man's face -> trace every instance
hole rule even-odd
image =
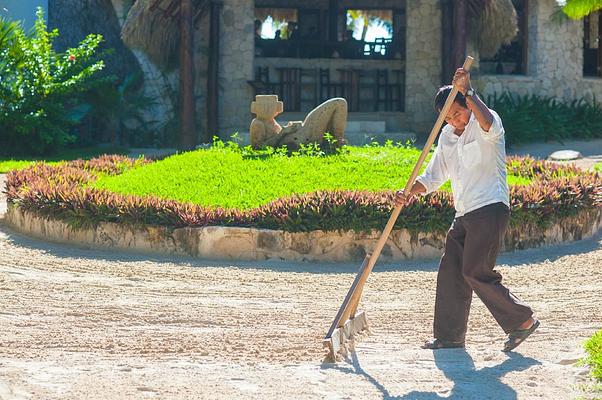
[[[453,102],[452,105],[445,118],[445,122],[451,125],[458,130],[462,131],[469,122],[471,113],[469,109],[463,107],[459,104],[457,102]]]

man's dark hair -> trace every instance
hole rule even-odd
[[[447,98],[451,92],[453,87],[452,85],[449,85],[439,88],[434,100],[434,107],[437,112],[441,112],[442,109],[445,103]],[[468,108],[466,103],[466,99],[462,93],[458,92],[455,98],[455,102],[456,102],[464,108]]]

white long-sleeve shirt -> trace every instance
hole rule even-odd
[[[424,173],[416,179],[427,189],[427,194],[437,189],[450,178],[457,218],[469,212],[490,204],[501,202],[509,206],[509,190],[506,177],[506,160],[504,130],[500,117],[492,109],[490,111],[493,116],[493,122],[488,132],[483,130],[472,112],[469,122],[461,136],[455,135],[453,126],[449,125],[444,126],[440,135],[436,149]]]

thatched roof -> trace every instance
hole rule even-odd
[[[166,69],[174,66],[180,39],[179,24],[179,0],[137,0],[129,11],[121,32],[123,41],[128,47],[142,50],[155,63],[159,66]],[[208,2],[204,0],[193,0],[195,20],[201,16]]]
[[[511,40],[515,37],[518,31],[517,18],[517,14],[511,0],[468,0],[469,11],[472,20],[477,22],[471,24],[472,28],[471,33],[476,44],[481,58],[492,58],[503,44],[509,44]]]
[[[176,64],[179,41],[179,22],[177,17],[179,13],[179,0],[137,0],[130,10],[122,29],[122,40],[131,48],[137,48],[146,53],[152,61],[162,68],[172,67]],[[468,0],[468,9],[472,22],[472,34],[477,44],[481,57],[490,57],[494,55],[502,44],[508,44],[517,34],[517,15],[511,0]],[[201,17],[209,0],[193,0],[195,19]],[[283,9],[272,9],[264,8],[259,12],[283,12]],[[293,15],[278,15],[284,19],[289,16],[292,20]],[[370,11],[370,16],[376,13],[375,9]]]

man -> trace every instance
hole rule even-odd
[[[442,130],[437,147],[424,173],[418,177],[409,196],[431,193],[450,178],[456,212],[455,218],[447,234],[444,253],[440,261],[437,282],[434,324],[434,338],[427,341],[422,347],[428,349],[464,347],[469,312],[473,291],[478,295],[508,336],[504,344],[503,351],[510,351],[524,341],[540,324],[533,316],[532,310],[509,291],[501,282],[502,276],[494,269],[496,258],[502,245],[509,218],[509,191],[506,179],[505,148],[504,131],[500,117],[477,97],[471,86],[469,72],[461,68],[454,73],[453,84],[460,90],[444,120],[448,123]],[[453,86],[440,88],[435,98],[435,109],[440,112]],[[403,204],[408,200],[400,190],[396,196],[396,205]]]

